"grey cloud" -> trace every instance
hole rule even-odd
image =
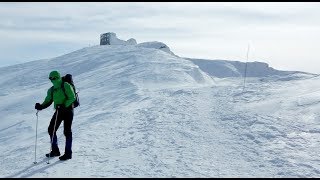
[[[92,28],[98,29],[107,26],[115,27],[119,26],[131,28],[136,28],[133,26],[142,26],[150,28],[155,27],[162,29],[156,24],[160,22],[165,26],[171,26],[171,30],[175,27],[180,28],[178,23],[174,23],[181,21],[180,26],[184,26],[188,28],[197,24],[205,26],[205,24],[219,26],[219,28],[237,26],[245,23],[249,25],[264,25],[268,24],[273,25],[289,22],[293,19],[294,15],[286,13],[281,14],[277,13],[269,13],[267,9],[264,11],[247,8],[241,8],[241,6],[232,6],[228,7],[213,3],[208,3],[204,4],[198,3],[152,3],[132,3],[128,2],[118,3],[74,3],[57,2],[53,3],[20,3],[10,4],[11,12],[9,16],[8,11],[0,12],[0,28],[6,29],[23,30],[58,30],[62,31],[79,30],[88,30]],[[303,23],[303,20],[300,13],[299,17]],[[20,5],[15,8],[16,4]],[[31,8],[35,8],[34,12]],[[147,21],[147,23],[142,22]]]
[[[230,47],[230,43],[245,47],[248,41],[261,42],[264,54],[270,54],[270,47],[274,47],[274,43],[285,49],[274,50],[274,55],[282,53],[284,57],[292,58],[285,48],[289,44],[288,39],[294,39],[305,46],[311,44],[305,43],[319,37],[316,31],[319,29],[320,5],[304,3],[299,4],[285,3],[229,3],[225,2],[221,3],[208,2],[192,3],[182,2],[178,3],[164,2],[122,2],[118,3],[102,2],[97,3],[81,2],[73,3],[59,2],[45,3],[0,3],[0,35],[1,41],[0,46],[5,46],[11,42],[10,48],[28,46],[26,42],[43,45],[54,43],[63,46],[69,44],[77,44],[77,47],[89,44],[99,44],[99,37],[101,33],[110,32],[115,32],[120,39],[135,38],[138,43],[149,41],[161,41],[178,50],[183,57],[183,52],[191,54],[190,46],[193,54],[204,54],[202,50],[208,47],[198,49],[188,42],[195,42],[211,48],[213,45],[221,47],[216,53],[208,49],[208,54],[222,55],[228,56],[235,53],[237,48]],[[33,49],[29,48],[27,53],[34,54],[37,50],[37,46],[33,45]],[[56,46],[49,50],[53,54],[59,50]],[[16,55],[16,53],[7,54],[3,53],[2,58]]]

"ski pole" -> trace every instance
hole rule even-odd
[[[50,148],[49,157],[48,155],[48,160],[47,164],[51,164],[49,163],[50,155],[50,154],[52,150],[52,144],[54,136],[56,124],[58,115],[58,109],[56,109],[56,116],[54,126],[51,140]]]
[[[37,163],[36,158],[37,142],[37,136],[38,122],[38,114],[39,110],[37,110],[36,114],[37,118],[36,125],[36,133],[35,146],[35,157],[34,164],[36,164]]]

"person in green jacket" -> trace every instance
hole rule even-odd
[[[72,159],[72,132],[71,128],[74,114],[73,109],[73,103],[76,99],[74,90],[70,84],[66,82],[63,82],[59,72],[57,71],[53,71],[49,73],[49,78],[53,85],[52,87],[48,89],[46,98],[42,104],[38,103],[35,104],[35,109],[40,110],[44,109],[50,106],[54,101],[54,107],[56,110],[52,117],[48,128],[48,132],[50,136],[51,144],[51,152],[45,155],[48,157],[60,156],[59,159],[62,160]],[[65,154],[61,157],[57,141],[57,137],[56,133],[63,120],[64,122],[64,134],[66,138],[65,149]],[[63,87],[65,88],[63,92]],[[64,83],[64,86],[61,85]]]

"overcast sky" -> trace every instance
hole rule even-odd
[[[108,32],[115,32],[120,39],[127,40],[131,38],[137,39],[137,43],[152,41],[159,41],[167,44],[174,53],[182,57],[246,61],[247,46],[250,45],[249,61],[259,61],[268,63],[272,67],[281,70],[296,70],[314,73],[320,73],[320,2],[203,2],[96,2],[92,3],[86,2],[0,2],[0,67],[29,61],[56,57],[87,46],[98,45],[100,34]]]

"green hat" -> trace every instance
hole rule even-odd
[[[59,72],[57,71],[52,71],[51,73],[50,71],[49,78],[51,77],[52,79],[54,77],[60,79],[60,77],[61,77]]]

